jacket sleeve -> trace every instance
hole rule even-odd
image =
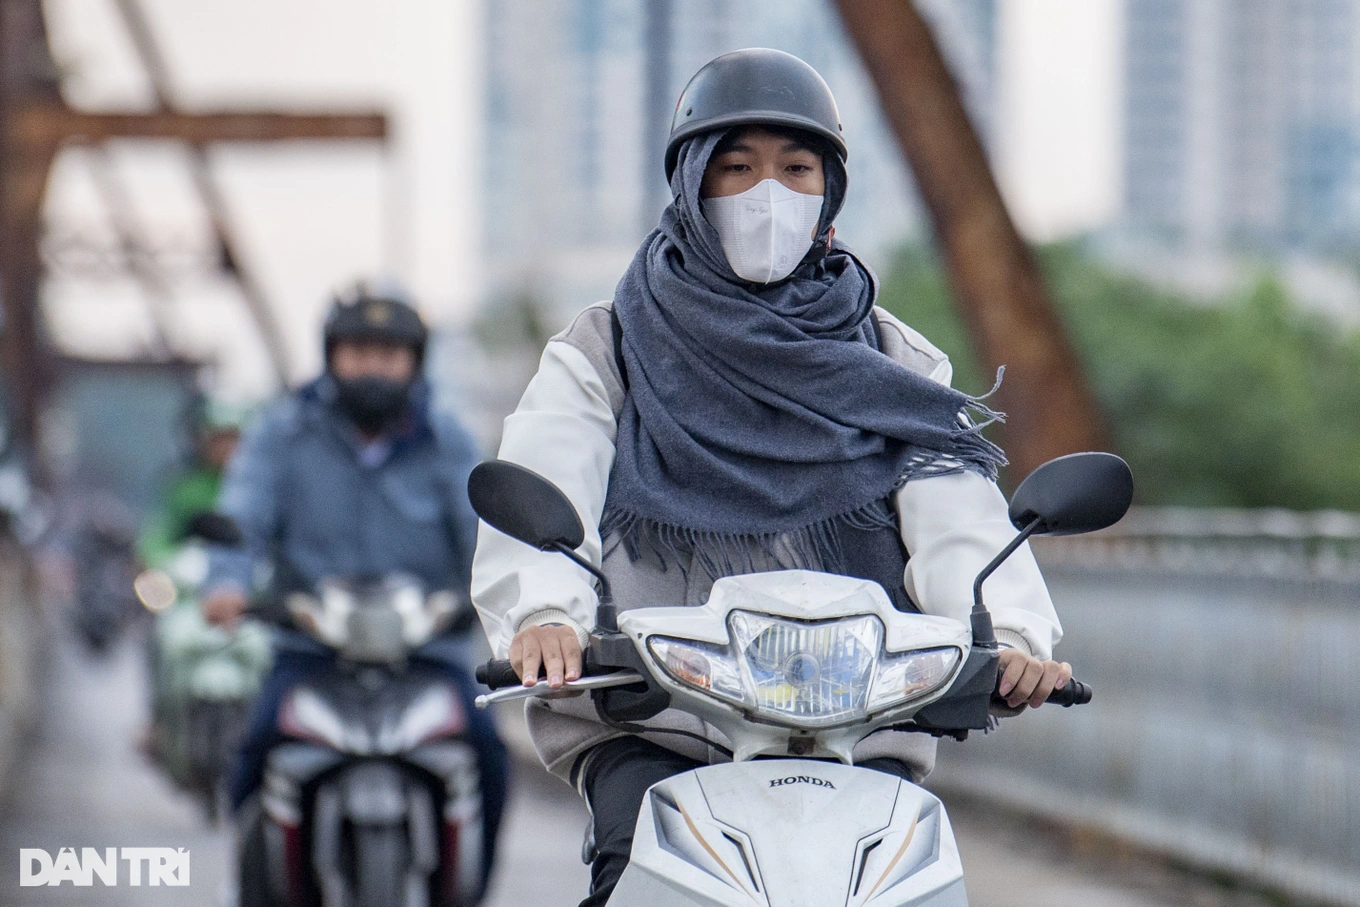
[[[585,542],[579,553],[596,566],[601,563],[601,541],[598,530],[615,453],[616,420],[603,381],[582,351],[563,341],[550,341],[545,348],[538,371],[529,384],[515,412],[505,420],[499,458],[522,465],[554,482],[571,500],[585,528]],[[574,628],[583,643],[592,624],[597,597],[592,576],[559,554],[536,551],[480,522],[472,569],[472,598],[496,657],[506,657],[511,639],[523,627],[558,622]]]
[[[904,578],[907,592],[925,613],[949,617],[966,622],[972,607],[972,584],[978,572],[1014,538],[1015,531],[1009,521],[1007,500],[994,482],[970,471],[909,481],[895,494],[903,541],[910,556]],[[983,591],[1000,642],[1047,661],[1063,631],[1028,542],[1021,546],[987,581]],[[952,376],[947,360],[930,376],[947,384]]]
[[[281,467],[286,446],[286,420],[277,408],[246,434],[228,466],[218,498],[217,509],[236,522],[243,535],[243,544],[240,549],[213,548],[210,555],[208,576],[203,587],[208,593],[228,588],[244,593],[251,592],[256,566],[265,560],[278,533],[280,508],[279,491]]]

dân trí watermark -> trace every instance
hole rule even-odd
[[[85,848],[63,847],[55,856],[41,848],[20,848],[20,887],[59,886],[69,883],[75,887],[91,887],[98,883],[111,888],[125,883],[136,888],[143,885],[181,887],[190,885],[190,851],[185,848],[155,847]]]

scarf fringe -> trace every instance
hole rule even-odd
[[[841,529],[864,531],[899,530],[897,516],[887,499],[910,480],[974,471],[995,479],[997,467],[1006,463],[998,448],[979,434],[981,428],[1003,417],[983,407],[989,417],[986,422],[959,432],[958,450],[945,457],[933,452],[913,455],[888,493],[860,507],[794,529],[756,532],[726,532],[681,526],[607,506],[599,527],[606,544],[605,559],[621,547],[633,563],[650,553],[664,573],[673,563],[687,583],[691,561],[711,579],[773,569],[817,569],[838,573],[844,565]]]
[[[636,562],[648,554],[656,559],[664,572],[674,565],[686,582],[690,581],[690,564],[712,579],[773,569],[824,569],[834,572],[844,560],[838,528],[842,525],[860,529],[896,527],[891,514],[880,501],[859,510],[787,532],[731,533],[681,527],[631,513],[606,510],[600,526],[602,538],[608,540],[605,558],[621,546],[631,561]]]

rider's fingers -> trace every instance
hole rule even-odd
[[[1005,667],[998,684],[998,693],[1003,697],[1008,696],[1023,676],[1027,662],[1025,658],[1019,657],[1020,653],[1016,653],[1013,657],[1003,660]]]
[[[580,645],[574,631],[569,628],[563,627],[560,632],[560,641],[563,654],[566,680],[571,681],[579,679],[582,673],[582,653]]]
[[[1030,698],[1029,705],[1034,708],[1038,708],[1046,702],[1049,695],[1057,688],[1062,669],[1058,663],[1050,661],[1043,663],[1043,673],[1037,686]]]
[[[564,663],[561,643],[559,638],[551,627],[543,633],[541,642],[543,657],[543,668],[549,687],[555,689],[561,687],[563,680]]]
[[[523,635],[521,648],[522,656],[522,666],[520,674],[524,686],[534,686],[537,681],[538,671],[541,660],[541,648],[535,633],[527,633]]]
[[[1012,708],[1017,707],[1026,702],[1034,693],[1043,676],[1043,664],[1033,659],[1027,659],[1024,663],[1024,669],[1021,677],[1007,698],[1007,702]]]

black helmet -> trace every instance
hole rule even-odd
[[[325,356],[327,362],[336,343],[342,341],[376,341],[408,346],[416,352],[417,363],[422,362],[429,332],[405,291],[395,284],[361,281],[335,295],[325,322],[323,332]]]
[[[810,65],[794,55],[768,48],[749,48],[721,55],[700,68],[683,90],[674,115],[665,156],[665,170],[668,181],[675,167],[680,147],[689,137],[711,130],[735,126],[764,125],[801,129],[827,139],[843,162],[848,154],[836,104],[828,85]]]

